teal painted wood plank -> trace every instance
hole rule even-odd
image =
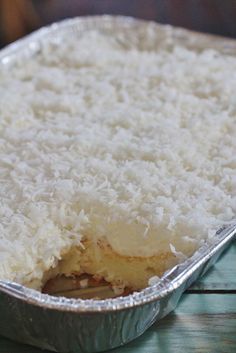
[[[191,287],[191,290],[200,291],[205,290],[220,291],[218,290],[227,291],[236,291],[236,240],[230,244],[229,248],[225,251],[221,257],[213,267],[201,278]]]
[[[207,314],[212,315],[224,314],[225,315],[234,313],[236,315],[236,294],[183,294],[178,306],[175,311],[169,314],[170,316],[183,315]],[[236,337],[236,330],[235,332],[235,339]]]
[[[51,353],[51,352],[39,349],[26,345],[16,343],[10,340],[4,338],[0,336],[0,353]]]
[[[168,316],[155,324],[143,335],[139,338],[124,346],[108,352],[111,353],[191,353],[236,353],[236,294],[184,294],[177,309]],[[0,353],[46,353],[48,352],[24,345],[17,344],[6,339],[0,337]]]
[[[236,294],[184,294],[177,309],[167,317],[153,325],[144,335],[134,341],[123,347],[109,352],[113,353],[191,353],[236,353]]]

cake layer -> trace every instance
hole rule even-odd
[[[114,252],[104,239],[100,239],[95,242],[90,239],[83,242],[84,249],[74,247],[72,250],[67,253],[54,269],[49,271],[44,278],[44,282],[59,275],[74,276],[86,273],[105,280],[114,286],[127,287],[133,290],[138,290],[146,287],[149,283],[149,279],[155,276],[160,276],[167,270],[178,263],[178,258],[170,251],[167,253],[162,253],[148,258],[127,256],[122,256]]]

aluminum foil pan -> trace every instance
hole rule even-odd
[[[71,353],[87,353],[103,351],[122,345],[140,335],[157,320],[159,320],[175,308],[183,292],[200,276],[205,273],[216,260],[235,236],[236,232],[236,223],[220,228],[211,244],[207,243],[190,258],[164,274],[158,283],[139,292],[120,298],[101,300],[93,300],[71,299],[46,295],[12,282],[0,281],[0,334],[15,340],[53,351]],[[227,53],[236,54],[236,41],[191,32],[181,29],[174,29],[170,27],[124,17],[99,16],[99,17],[78,18],[64,21],[42,29],[27,37],[7,47],[0,52],[0,64],[1,68],[12,65],[17,61],[22,61],[31,58],[39,52],[42,44],[49,39],[59,41],[62,34],[77,36],[88,29],[95,29],[112,34],[119,42],[128,47],[132,46],[147,50],[162,46],[171,46],[175,43],[183,43],[187,47],[202,49],[210,46]]]

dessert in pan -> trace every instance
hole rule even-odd
[[[59,40],[53,37],[41,43],[40,52],[25,63],[21,60],[0,69],[0,117],[1,121],[0,142],[0,212],[1,216],[0,249],[0,279],[13,281],[35,289],[56,292],[66,296],[64,286],[69,283],[68,290],[98,286],[112,288],[115,296],[142,289],[153,283],[166,271],[192,255],[205,242],[213,242],[216,230],[233,221],[236,205],[235,155],[236,147],[236,59],[215,49],[195,49],[167,41],[152,49],[130,45],[118,36],[94,29],[90,29],[77,37],[64,34]]]

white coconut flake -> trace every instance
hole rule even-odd
[[[112,289],[114,293],[114,294],[118,296],[123,294],[125,289],[125,286],[121,284],[116,284],[118,285],[114,285],[113,284]]]
[[[84,279],[79,281],[80,287],[84,289],[87,288],[88,288],[88,279]]]
[[[235,217],[236,201],[236,175],[235,171],[236,137],[236,58],[213,50],[194,51],[177,45],[157,48],[153,51],[127,49],[114,38],[94,31],[89,31],[78,38],[69,37],[60,44],[49,40],[42,45],[41,52],[31,60],[6,68],[0,68],[0,210],[1,219],[0,246],[0,279],[14,280],[21,283],[35,282],[40,283],[44,272],[56,265],[57,261],[73,246],[82,245],[83,236],[105,237],[114,251],[122,255],[147,257],[172,251],[180,260],[190,255],[206,240],[214,238],[215,230]]]
[[[176,256],[180,263],[181,262],[185,260],[186,260],[187,256],[182,253],[184,252],[178,251],[177,251],[175,247],[173,246],[175,245],[170,244],[170,249],[172,253]]]
[[[155,285],[159,283],[160,279],[158,276],[154,276],[150,278],[148,282],[149,286],[151,286]]]

